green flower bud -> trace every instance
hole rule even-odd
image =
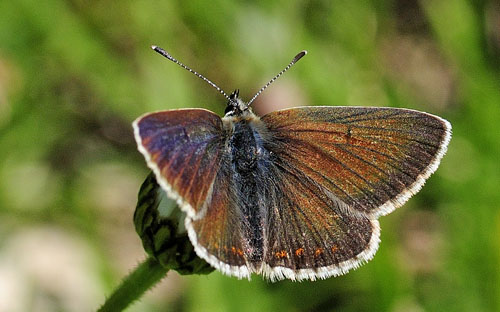
[[[194,274],[206,274],[211,273],[214,269],[202,259],[197,256],[186,232],[184,225],[185,213],[181,211],[175,202],[167,197],[165,193],[158,184],[153,173],[150,173],[145,180],[140,189],[138,196],[138,201],[134,217],[135,228],[142,241],[144,249],[150,256],[155,258],[161,265],[168,269],[172,269],[183,275]]]

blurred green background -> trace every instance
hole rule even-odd
[[[137,191],[148,171],[142,156],[137,152],[130,124],[139,115],[149,111],[187,107],[205,107],[222,115],[226,100],[208,85],[149,49],[155,43],[229,92],[238,87],[244,99],[249,99],[264,83],[285,66],[298,51],[306,48],[310,53],[262,95],[255,106],[260,113],[286,106],[309,105],[354,105],[405,107],[426,111],[446,118],[453,124],[453,138],[440,167],[420,193],[391,215],[381,218],[382,242],[373,261],[344,276],[316,282],[291,282],[267,283],[255,275],[251,282],[227,277],[215,272],[207,276],[180,276],[172,272],[129,311],[473,311],[500,311],[500,8],[499,1],[432,0],[256,1],[119,1],[1,0],[0,5],[0,311],[91,311],[99,306],[119,282],[145,255],[132,223]]]

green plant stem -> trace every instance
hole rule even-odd
[[[159,263],[156,259],[149,257],[124,279],[121,284],[106,301],[97,312],[122,311],[130,305],[134,301],[138,299],[149,289],[157,283],[164,277],[165,277],[168,270]]]

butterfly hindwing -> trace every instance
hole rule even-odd
[[[196,218],[192,219],[188,217],[186,224],[190,238],[198,255],[203,258],[213,266],[217,268],[226,274],[236,276],[240,278],[249,278],[251,270],[251,264],[247,261],[249,248],[248,241],[248,236],[245,232],[245,221],[237,207],[238,198],[232,186],[231,165],[225,156],[215,179],[212,196],[207,199],[206,209],[203,214]]]
[[[264,262],[262,269],[263,274],[273,280],[288,278],[294,280],[315,279],[344,274],[372,258],[377,249],[379,241],[379,225],[377,220],[371,220],[365,216],[352,211],[343,203],[299,169],[294,164],[282,159],[278,156],[271,169],[277,178],[272,186],[274,195],[266,202],[268,210],[266,244]]]

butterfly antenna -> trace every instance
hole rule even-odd
[[[253,101],[270,85],[289,69],[304,56],[307,54],[307,51],[303,50],[295,56],[291,62],[280,72],[265,85],[258,91],[248,103],[247,106],[250,106]]]
[[[230,100],[229,96],[219,87],[214,83],[205,77],[201,74],[193,70],[179,61],[173,57],[167,52],[161,48],[157,46],[154,45],[150,47],[155,51],[163,56],[173,62],[192,73],[209,84],[222,94],[226,99]]]

